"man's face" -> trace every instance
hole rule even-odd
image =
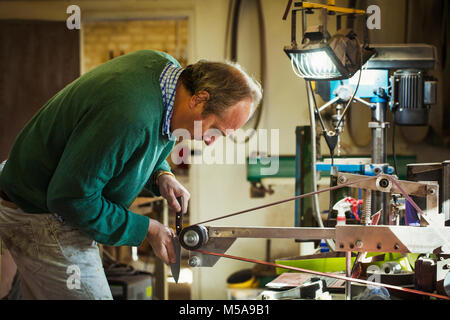
[[[200,115],[202,127],[202,132],[201,139],[194,134],[195,139],[204,141],[206,145],[212,145],[220,135],[225,136],[239,129],[246,123],[249,118],[251,107],[251,99],[244,99],[227,109],[221,117],[214,114],[210,114],[206,116]]]
[[[220,136],[225,136],[242,127],[247,121],[250,115],[252,102],[250,98],[242,100],[229,108],[220,116],[213,114],[204,115],[203,113],[205,106],[209,99],[209,93],[205,91],[201,91],[197,94],[191,95],[183,85],[179,85],[176,92],[174,112],[172,116],[171,125],[172,131],[176,136],[205,142],[205,144],[210,145]],[[177,130],[189,131],[187,137],[181,132],[177,132]]]

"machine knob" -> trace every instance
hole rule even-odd
[[[192,257],[188,260],[188,262],[189,266],[194,267],[199,267],[201,264],[201,260],[198,256],[194,256]]]

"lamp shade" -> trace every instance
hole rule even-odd
[[[293,51],[287,53],[290,57],[294,70],[297,70],[299,74],[302,78],[315,80],[330,79],[340,79],[345,77],[345,74],[341,73],[333,58],[325,47],[320,49],[313,50]]]
[[[358,41],[338,33],[327,42],[322,40],[316,41],[307,41],[300,47],[293,46],[283,48],[290,59],[293,69],[299,76],[308,80],[336,80],[347,79],[353,76],[370,57],[374,54],[374,50],[369,49],[359,45]]]

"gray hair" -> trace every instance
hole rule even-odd
[[[205,60],[201,60],[196,63],[187,66],[180,76],[182,83],[189,92],[193,95],[201,91],[205,91],[209,93],[210,97],[203,111],[203,115],[214,114],[220,117],[226,109],[245,99],[250,99],[252,103],[250,115],[251,116],[259,104],[262,98],[262,88],[259,82],[247,74],[239,64],[232,62],[210,62]]]

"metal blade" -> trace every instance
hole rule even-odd
[[[181,247],[178,236],[175,236],[173,239],[173,244],[176,258],[176,262],[172,264],[171,265],[171,269],[172,275],[176,283],[178,283],[179,275],[180,271],[181,255]]]
[[[179,239],[179,235],[182,229],[183,219],[182,208],[183,202],[183,198],[181,197],[177,197],[177,200],[181,208],[181,210],[180,211],[176,213],[176,235],[173,239],[173,244],[176,258],[176,262],[173,264],[171,264],[171,269],[172,275],[176,283],[178,283],[179,275],[180,271],[181,257],[181,247]]]

